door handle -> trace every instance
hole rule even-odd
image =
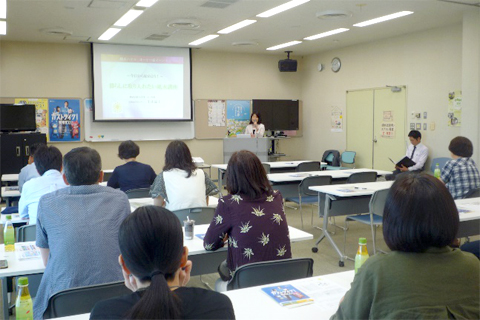
[[[30,150],[28,145],[26,146],[25,147],[25,154],[26,156],[30,156]]]
[[[377,142],[376,136],[373,140],[374,143],[378,143]]]
[[[16,156],[19,157],[21,156],[21,150],[20,146],[16,146]]]

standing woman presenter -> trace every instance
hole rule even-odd
[[[260,113],[252,113],[250,118],[250,122],[248,126],[247,126],[245,130],[245,134],[250,134],[251,138],[258,137],[263,137],[265,132],[265,127],[261,122],[261,117]]]

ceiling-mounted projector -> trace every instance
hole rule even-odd
[[[294,60],[289,58],[290,54],[293,51],[285,51],[286,54],[287,52],[287,59],[283,60],[279,60],[278,65],[279,71],[282,72],[296,72],[297,70],[297,60]]]

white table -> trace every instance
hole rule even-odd
[[[318,192],[319,216],[323,216],[323,227],[322,234],[312,249],[313,252],[317,252],[319,243],[326,237],[329,241],[340,257],[339,266],[344,267],[344,256],[327,231],[328,219],[330,216],[355,214],[360,213],[368,213],[369,209],[368,205],[372,194],[376,191],[390,188],[394,181],[387,181],[385,182],[378,182],[336,185],[315,186],[309,187],[309,189]],[[322,199],[325,203],[324,210],[320,206]]]
[[[459,229],[457,235],[458,238],[476,235],[480,234],[480,198],[471,198],[469,199],[463,199],[455,200],[455,202],[459,211],[459,221],[460,219]]]
[[[12,182],[18,182],[19,176],[19,174],[3,174],[1,177],[1,181],[3,184],[3,182],[7,183]]]
[[[18,186],[3,186],[5,187],[1,187],[1,195],[6,201],[6,207],[11,206],[13,200],[20,197],[20,193],[19,188]]]
[[[132,199],[129,199],[130,204],[132,212],[139,207],[149,205],[153,205],[154,203],[154,199],[150,198],[136,198]],[[217,208],[219,199],[217,197],[213,196],[209,196],[208,201],[208,207],[212,207]]]

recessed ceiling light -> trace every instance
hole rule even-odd
[[[6,0],[0,0],[0,19],[6,19],[7,13],[7,5]]]
[[[141,7],[150,7],[158,1],[159,0],[141,0],[134,6]]]
[[[167,24],[167,27],[179,29],[195,29],[199,28],[200,24],[196,21],[188,19],[179,19],[172,21]]]
[[[271,9],[257,15],[257,17],[267,18],[277,14],[295,7],[310,1],[311,0],[293,0],[284,4]]]
[[[6,35],[6,21],[0,21],[0,35]]]
[[[340,28],[338,29],[337,29],[322,33],[304,38],[304,40],[314,40],[325,37],[344,32],[349,31],[349,29],[345,28]]]
[[[415,12],[407,11],[403,11],[392,14],[373,19],[365,21],[360,23],[354,24],[355,27],[363,27],[382,22],[390,20],[408,15],[412,14]]]
[[[223,29],[217,32],[218,33],[223,34],[227,34],[242,28],[257,22],[256,20],[249,20],[247,19]]]
[[[335,20],[346,19],[352,17],[353,15],[352,13],[348,11],[338,10],[328,10],[324,11],[318,12],[317,11],[316,16],[318,19],[327,20]]]
[[[102,34],[98,39],[99,40],[109,40],[113,37],[119,32],[122,30],[118,28],[110,28]]]
[[[194,46],[196,45],[199,45],[206,42],[216,38],[220,36],[218,35],[210,35],[206,36],[190,43],[188,44]]]
[[[270,47],[265,50],[269,50],[271,51],[276,50],[287,47],[295,45],[302,43],[302,41],[293,41],[286,43],[271,47]]]
[[[141,10],[138,10],[132,9],[128,11],[113,25],[117,26],[124,27],[131,23],[134,20],[145,11]]]

